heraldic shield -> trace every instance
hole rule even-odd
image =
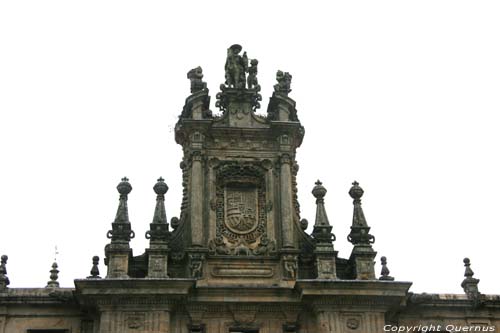
[[[244,235],[253,231],[257,228],[258,222],[258,196],[256,188],[226,188],[226,204],[225,219],[224,219],[226,227],[236,234]]]

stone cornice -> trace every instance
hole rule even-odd
[[[75,296],[79,303],[86,305],[152,305],[173,304],[188,296],[195,283],[194,279],[103,279],[97,280],[85,279],[75,280],[76,291]]]
[[[429,308],[433,309],[438,308],[447,308],[451,309],[466,308],[470,308],[473,303],[465,294],[430,294],[424,293],[420,294],[414,293],[416,294],[411,293],[408,297],[407,304],[407,308]],[[500,308],[500,295],[481,295],[480,301],[482,307],[489,307]]]
[[[372,306],[396,306],[403,305],[406,299],[408,290],[412,283],[410,282],[399,282],[371,280],[328,280],[313,279],[309,280],[297,280],[296,288],[300,295],[301,299],[309,302],[314,305],[356,305],[361,306],[365,305]]]
[[[173,278],[161,279],[121,279],[79,279],[75,280],[76,292],[77,295],[101,295],[104,293],[107,295],[121,295],[126,294],[146,296],[162,294],[165,295],[187,295],[196,282],[192,279],[177,279]]]
[[[207,286],[197,287],[195,293],[190,297],[189,302],[195,302],[220,303],[233,304],[251,303],[261,305],[274,303],[289,304],[298,304],[300,301],[298,295],[294,289],[294,284],[291,282],[289,286],[271,286],[267,287],[255,286],[256,287],[246,286],[243,288],[239,286]]]
[[[63,304],[65,305],[75,303],[74,295],[73,295],[75,289],[69,288],[10,288],[0,294],[0,305],[29,304],[50,304],[54,305]]]

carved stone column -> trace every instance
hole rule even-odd
[[[195,151],[192,156],[191,175],[191,183],[190,190],[191,196],[190,205],[191,209],[190,213],[191,229],[191,236],[192,246],[197,247],[203,247],[203,237],[204,233],[203,228],[203,175],[202,156],[199,151]]]
[[[293,225],[293,216],[292,193],[291,159],[288,154],[283,154],[280,159],[280,181],[281,213],[282,245],[283,248],[294,248]]]

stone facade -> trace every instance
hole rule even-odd
[[[335,237],[327,216],[324,198],[327,192],[319,180],[312,192],[318,205],[312,234],[306,232],[308,222],[300,217],[296,179],[298,165],[295,156],[305,133],[299,120],[295,101],[290,98],[292,75],[278,70],[276,84],[265,116],[256,115],[261,99],[257,75],[257,59],[250,60],[238,44],[228,49],[225,81],[216,97],[221,113],[215,116],[209,107],[210,97],[200,66],[188,72],[192,88],[175,128],[175,140],[182,148],[183,197],[179,216],[167,221],[163,199],[168,187],[161,177],[154,187],[157,201],[153,220],[145,236],[151,242],[143,254],[135,257],[128,243],[135,235],[128,217],[127,199],[133,188],[125,177],[118,186],[119,208],[108,235],[110,242],[105,249],[106,274],[101,279],[98,267],[99,257],[94,257],[90,277],[75,280],[75,289],[60,288],[57,282],[57,266],[54,262],[48,287],[41,289],[9,289],[5,257],[0,268],[0,333],[70,333],[192,333],[196,332],[219,333],[239,332],[254,333],[298,332],[305,333],[374,333],[413,328],[412,332],[441,331],[481,331],[497,332],[500,328],[500,296],[481,295],[467,258],[463,295],[414,294],[409,292],[410,282],[398,281],[391,277],[386,258],[382,257],[382,271],[380,277],[375,274],[374,263],[377,254],[373,247],[375,240],[365,218],[361,202],[363,190],[356,181],[348,193],[353,199],[353,221],[348,239],[354,246],[350,258],[340,258],[334,248]]]

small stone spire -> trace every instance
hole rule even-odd
[[[351,254],[350,261],[352,263],[357,280],[376,280],[374,262],[376,254],[371,245],[375,240],[374,236],[369,234],[370,228],[367,224],[361,205],[361,198],[364,192],[358,182],[354,181],[348,194],[353,198],[354,210],[351,231],[347,238],[354,246]]]
[[[92,267],[90,273],[91,275],[86,278],[91,279],[98,279],[102,278],[98,275],[100,274],[98,266],[99,262],[99,256],[93,256],[92,261]]]
[[[462,283],[461,285],[464,290],[464,291],[470,299],[478,299],[480,295],[478,288],[479,279],[473,278],[474,273],[470,267],[470,259],[468,258],[464,258],[463,260],[465,268],[465,272],[464,274],[465,278]]]
[[[156,201],[156,205],[153,220],[150,224],[150,230],[146,232],[145,237],[150,240],[150,247],[146,251],[148,258],[148,278],[168,278],[168,241],[170,234],[168,228],[167,218],[165,208],[165,195],[168,191],[168,187],[161,176],[153,188],[157,196]]]
[[[128,181],[128,178],[124,177],[120,183],[118,184],[117,189],[120,194],[119,205],[115,219],[112,225],[112,230],[108,231],[107,236],[109,238],[111,238],[111,243],[128,243],[130,239],[134,238],[135,234],[131,229],[131,225],[129,219],[127,202],[128,198],[128,194],[132,191],[132,187]]]
[[[131,224],[129,220],[128,209],[127,205],[128,195],[131,191],[132,187],[125,176],[116,188],[120,194],[119,205],[115,219],[112,225],[112,230],[108,230],[107,237],[111,240],[110,244],[106,245],[105,250],[106,255],[105,262],[108,266],[106,278],[128,278],[129,258],[132,254],[132,251],[129,244],[130,240],[135,237],[135,233],[131,229]]]
[[[46,288],[59,288],[59,282],[57,281],[58,277],[59,270],[57,269],[58,267],[57,263],[55,261],[52,265],[52,269],[50,271],[50,280],[49,280],[47,285]]]
[[[382,270],[381,271],[381,278],[380,276],[379,280],[391,281],[394,281],[394,277],[389,276],[390,272],[387,266],[387,258],[384,256],[382,256],[381,259]]]
[[[313,188],[312,193],[316,199],[317,206],[315,222],[312,235],[315,241],[314,247],[315,261],[315,266],[318,279],[336,279],[336,259],[337,253],[334,249],[332,242],[335,241],[335,235],[331,233],[332,227],[329,223],[324,204],[324,196],[326,195],[327,191],[319,180],[314,184],[317,185]]]
[[[166,242],[168,235],[168,226],[166,213],[165,206],[165,195],[169,189],[167,185],[161,176],[157,181],[153,188],[156,194],[157,194],[155,211],[152,223],[150,225],[150,230],[146,232],[145,238],[150,239],[150,243],[162,242]]]
[[[0,269],[0,290],[3,290],[7,288],[7,287],[10,283],[9,279],[7,276],[6,264],[7,264],[8,257],[7,255],[3,255],[1,256]]]
[[[355,245],[369,245],[374,243],[375,237],[369,234],[370,228],[367,223],[361,205],[361,197],[363,196],[364,192],[357,181],[353,181],[349,194],[353,199],[354,208],[352,225],[350,234],[348,236],[348,241]]]
[[[312,193],[316,199],[316,206],[317,204],[315,224],[312,235],[318,243],[322,243],[331,244],[332,241],[335,241],[335,235],[331,233],[332,227],[329,223],[324,204],[324,197],[327,192],[326,188],[322,185],[321,181],[318,180],[315,187],[313,188]]]

